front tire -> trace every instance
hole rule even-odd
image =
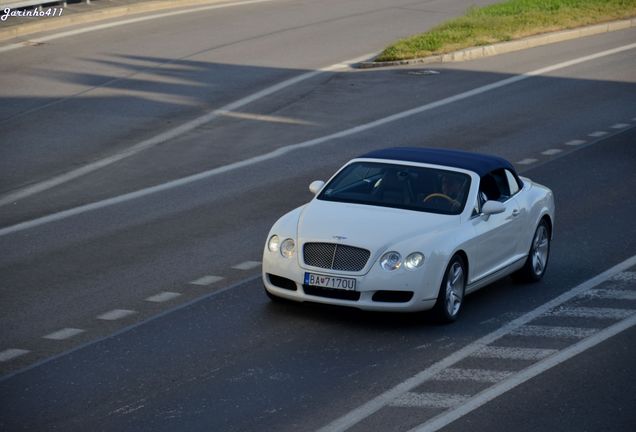
[[[454,255],[447,267],[444,277],[441,284],[436,303],[432,311],[439,322],[446,323],[450,323],[455,321],[459,315],[463,302],[467,276],[467,268],[466,264],[461,256]]]
[[[517,272],[514,275],[516,279],[527,282],[536,282],[542,279],[547,268],[550,251],[550,230],[546,221],[542,220],[537,227],[532,241],[530,250],[524,266]]]

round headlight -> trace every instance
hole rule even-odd
[[[401,264],[401,255],[397,252],[391,251],[386,253],[382,256],[380,260],[380,264],[383,269],[388,271],[392,271],[400,268]]]
[[[280,246],[280,252],[284,257],[289,258],[294,254],[295,248],[295,242],[291,238],[287,238],[289,239],[284,240]]]
[[[280,244],[280,240],[278,236],[276,235],[272,235],[274,236],[271,236],[268,242],[268,248],[271,252],[275,252],[279,250]]]
[[[424,256],[423,254],[418,252],[414,252],[414,253],[409,254],[405,260],[405,267],[410,270],[414,270],[417,268],[421,267],[421,266],[424,262]]]

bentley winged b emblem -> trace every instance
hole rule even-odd
[[[332,238],[339,241],[342,241],[347,239],[347,237],[343,236],[333,236]]]

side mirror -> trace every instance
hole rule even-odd
[[[317,181],[313,181],[309,186],[309,189],[314,195],[318,193],[322,188],[324,186],[325,182],[320,180],[315,180]]]
[[[489,200],[482,206],[482,214],[488,216],[495,214],[501,213],[505,211],[505,205],[499,201]]]

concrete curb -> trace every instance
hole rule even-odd
[[[636,27],[636,17],[631,19],[621,20],[598,24],[572,29],[542,34],[517,40],[476,47],[468,48],[444,54],[420,58],[399,61],[379,62],[371,61],[357,63],[354,67],[362,69],[393,66],[456,62],[465,61],[507,53],[588,36]]]
[[[45,18],[41,19],[37,22],[22,24],[0,30],[0,42],[3,41],[36,33],[54,30],[74,25],[91,23],[124,16],[143,13],[159,11],[169,9],[209,5],[217,3],[228,3],[228,0],[151,0],[124,6],[116,6],[64,16],[52,18]]]

